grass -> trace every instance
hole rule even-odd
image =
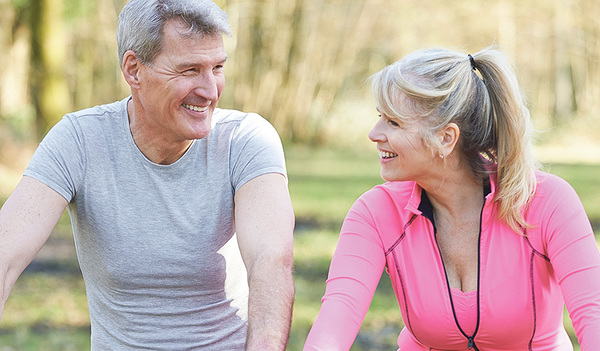
[[[308,147],[295,146],[286,150],[288,158],[289,186],[297,221],[295,236],[295,267],[296,297],[291,335],[288,350],[301,350],[307,335],[320,307],[320,302],[325,290],[325,282],[343,218],[354,201],[364,192],[382,182],[379,173],[379,162],[374,152],[368,153],[321,149],[316,150]],[[390,345],[395,345],[398,333],[403,324],[389,280],[382,279],[378,291],[352,350],[391,350]]]
[[[286,147],[289,177],[289,185],[297,219],[295,235],[295,265],[296,297],[291,335],[288,350],[301,350],[309,330],[318,312],[331,257],[333,253],[342,221],[347,211],[358,196],[380,182],[378,161],[375,152],[338,151],[297,146]],[[25,350],[89,350],[89,321],[84,287],[75,257],[68,218],[64,216],[48,243],[34,262],[24,273],[15,286],[7,304],[0,329],[0,351]],[[352,350],[395,350],[397,335],[402,326],[400,314],[388,277],[384,277],[379,284],[375,297]],[[567,179],[578,192],[594,225],[596,235],[600,234],[600,184],[597,180],[600,173],[600,165],[577,165],[553,164],[547,169]],[[572,336],[572,327],[567,316],[565,323]]]

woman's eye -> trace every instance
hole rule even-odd
[[[398,123],[392,120],[388,120],[388,122],[391,126],[398,127],[399,125]]]

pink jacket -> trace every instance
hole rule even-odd
[[[536,193],[525,219],[536,227],[526,230],[526,236],[516,234],[496,217],[493,176],[482,212],[479,251],[479,277],[473,328],[461,328],[459,321],[467,319],[453,303],[440,253],[436,241],[431,205],[424,191],[413,182],[389,182],[371,189],[358,199],[346,217],[331,265],[322,307],[305,344],[304,350],[346,350],[350,349],[369,306],[384,266],[389,274],[406,327],[399,334],[398,345],[401,351],[434,350],[562,350],[572,350],[572,345],[563,327],[563,301],[568,308],[582,351],[600,350],[600,253],[589,221],[577,195],[568,183],[554,175],[538,172]]]

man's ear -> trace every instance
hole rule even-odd
[[[134,51],[129,50],[123,55],[122,68],[122,73],[125,79],[129,86],[133,89],[139,87],[139,78],[140,68],[141,62]]]
[[[436,133],[442,148],[441,151],[444,157],[450,155],[454,150],[458,142],[460,135],[460,129],[456,123],[451,123],[446,124],[447,125],[443,127]]]

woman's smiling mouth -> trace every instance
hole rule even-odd
[[[399,155],[397,154],[385,151],[379,150],[378,153],[379,153],[379,157],[382,158],[386,159],[396,157]]]

